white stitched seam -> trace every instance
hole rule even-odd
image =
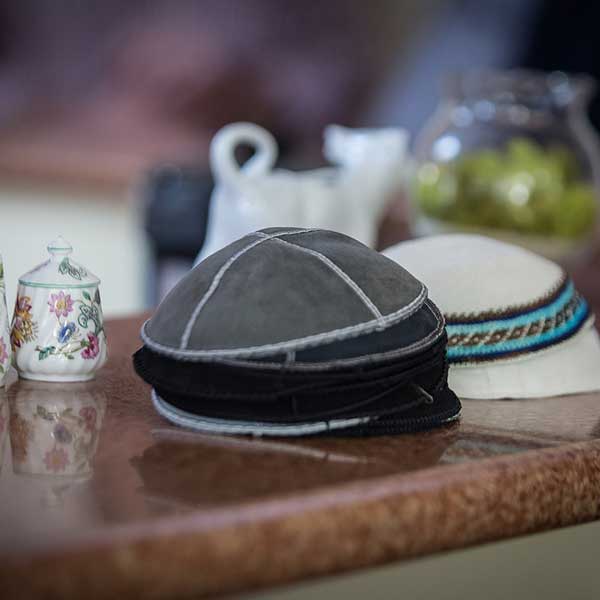
[[[275,241],[292,247],[299,251],[307,253],[315,257],[322,262],[342,279],[355,293],[376,318],[382,320],[383,316],[377,307],[368,296],[353,279],[329,258],[318,251],[294,244],[278,238]]]
[[[146,334],[145,330],[148,320],[143,324],[140,334],[143,342],[150,348],[165,355],[189,360],[215,357],[230,357],[241,354],[247,357],[272,354],[280,351],[284,352],[290,349],[299,350],[319,343],[344,339],[373,331],[382,325],[392,325],[404,319],[409,317],[421,307],[427,296],[427,289],[423,284],[420,293],[408,304],[395,312],[384,316],[381,320],[375,319],[344,328],[292,340],[259,346],[240,348],[205,350],[180,350],[155,342]]]
[[[413,354],[434,343],[443,334],[445,327],[443,316],[439,312],[435,312],[430,305],[430,301],[427,301],[424,305],[435,318],[436,322],[436,327],[425,337],[407,346],[394,350],[344,359],[337,359],[316,363],[293,363],[294,370],[307,371],[319,371],[326,370],[335,366],[343,366],[358,365],[376,360],[387,360],[398,357]],[[247,361],[243,359],[220,360],[220,364],[229,364],[233,366],[251,366],[255,369],[270,369],[280,367],[282,363]]]
[[[258,231],[259,238],[253,242],[244,247],[231,257],[221,267],[214,277],[208,289],[195,307],[185,328],[180,341],[180,350],[186,350],[192,330],[201,311],[216,290],[220,282],[227,271],[242,255],[256,246],[264,242],[282,235],[290,235],[304,233],[314,231],[311,229],[302,229],[300,230],[294,230],[268,235]]]
[[[359,365],[377,360],[387,360],[413,354],[434,343],[443,333],[445,329],[444,319],[440,312],[433,309],[428,300],[424,306],[434,315],[437,325],[427,336],[407,346],[394,350],[344,359],[337,359],[315,363],[293,363],[294,370],[311,372],[327,370],[335,366],[344,366]],[[234,366],[250,366],[255,369],[271,369],[281,367],[281,363],[265,362],[257,362],[250,359],[225,358],[218,363]],[[182,360],[192,360],[195,358],[186,356]]]
[[[331,429],[344,429],[369,422],[373,417],[354,417],[343,419],[334,419],[330,421],[319,421],[312,423],[282,424],[264,422],[239,422],[199,416],[181,410],[169,404],[156,393],[154,388],[151,393],[151,397],[156,410],[165,418],[178,425],[200,431],[215,433],[265,435],[284,435],[291,436],[322,432]]]

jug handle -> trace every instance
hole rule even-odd
[[[210,150],[210,164],[215,181],[230,184],[242,183],[245,178],[264,175],[272,169],[277,159],[278,151],[277,144],[273,136],[266,129],[251,123],[241,122],[227,125],[217,132],[211,143]],[[255,154],[242,165],[238,163],[235,157],[235,148],[241,144],[247,144],[255,150]]]

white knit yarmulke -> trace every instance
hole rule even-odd
[[[478,235],[442,235],[404,242],[385,250],[384,254],[401,265],[426,284],[429,296],[441,309],[446,316],[449,341],[448,354],[450,365],[449,384],[460,398],[517,398],[550,396],[600,390],[600,341],[587,303],[578,293],[562,268],[554,263],[522,248]]]

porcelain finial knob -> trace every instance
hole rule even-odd
[[[61,257],[66,256],[71,254],[73,249],[70,243],[66,240],[60,235],[48,244],[47,249],[49,253],[52,257],[57,256]]]

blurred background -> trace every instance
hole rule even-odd
[[[600,12],[598,3],[561,0],[329,0],[325,2],[302,0],[91,1],[8,0],[0,4],[0,251],[4,258],[9,303],[13,302],[17,277],[44,259],[46,242],[61,234],[74,244],[74,258],[101,277],[105,314],[116,317],[152,306],[192,263],[204,240],[212,183],[209,165],[209,142],[217,130],[231,121],[254,121],[272,132],[280,146],[279,164],[296,170],[322,165],[322,131],[329,122],[354,127],[403,127],[411,133],[411,147],[420,162],[421,209],[433,220],[573,238],[590,231],[595,212],[590,206],[595,167],[595,137],[582,124],[587,113],[596,127],[600,122],[600,106],[590,86],[600,71],[600,43],[594,31]],[[588,74],[583,92],[555,74],[551,89],[533,90],[537,104],[543,94],[577,114],[573,124],[582,143],[569,154],[543,154],[537,136],[513,135],[503,154],[478,156],[461,164],[459,196],[468,198],[485,177],[504,182],[509,169],[511,207],[533,206],[536,212],[486,213],[485,222],[472,222],[473,208],[460,206],[443,190],[448,172],[435,163],[455,159],[443,125],[431,118],[440,102],[443,77],[466,69],[518,69]],[[380,223],[378,245],[382,247],[414,233],[406,191],[389,204]],[[507,81],[479,82],[474,114],[490,122],[490,106],[505,101],[506,89],[517,91],[509,99],[513,104],[530,80]],[[454,126],[470,93],[461,82],[459,92],[444,91],[452,101]],[[536,201],[542,175],[562,192]],[[527,128],[522,111],[510,109],[507,117]],[[523,183],[523,168],[539,179]],[[530,191],[523,201],[523,184]]]

